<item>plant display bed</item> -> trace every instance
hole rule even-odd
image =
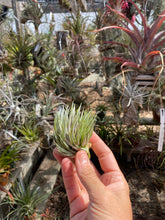
[[[11,175],[10,181],[5,187],[5,189],[10,190],[10,189],[14,183],[18,180],[19,177],[26,183],[30,180],[36,171],[36,170],[43,159],[43,158],[45,155],[45,150],[41,149],[40,146],[39,142],[35,142],[35,143],[29,145],[29,147],[24,151],[26,152],[23,156],[22,160],[18,161],[17,160],[16,167],[13,172],[11,172],[12,177]],[[1,191],[0,192],[0,203],[2,202],[6,195],[7,194]],[[0,215],[2,212],[2,210],[0,210]]]

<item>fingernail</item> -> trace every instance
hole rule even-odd
[[[80,164],[84,164],[88,163],[89,160],[86,152],[85,151],[81,151],[80,153],[79,151],[78,161],[79,159]]]

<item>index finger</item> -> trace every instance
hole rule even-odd
[[[92,148],[95,153],[97,156],[99,160],[101,167],[104,172],[116,171],[120,171],[120,169],[116,160],[111,150],[110,149],[103,141],[94,131],[93,134],[90,140],[91,145],[92,143]]]

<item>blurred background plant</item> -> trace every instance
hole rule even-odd
[[[29,143],[36,141],[40,138],[40,130],[38,126],[37,125],[37,121],[35,117],[31,116],[32,117],[27,118],[24,124],[19,126],[19,127],[15,125],[16,128],[23,137],[22,141],[25,140],[27,142],[31,142]]]
[[[41,196],[39,192],[39,187],[38,187],[31,189],[29,184],[26,185],[24,184],[21,178],[20,177],[16,183],[15,183],[14,187],[11,191],[13,198],[13,200],[11,200],[10,196],[4,203],[10,205],[10,209],[6,216],[9,218],[18,219],[18,220],[27,219],[27,220],[34,219],[38,216],[36,215],[40,215],[40,213],[37,213],[37,206],[43,202],[47,197],[47,195],[46,194]]]
[[[29,21],[33,23],[35,28],[35,32],[38,33],[38,29],[40,24],[41,24],[41,19],[44,14],[44,12],[40,5],[40,3],[36,1],[32,0],[28,0],[23,4],[24,6],[24,10],[22,12],[20,22],[24,24]]]
[[[69,57],[69,62],[72,66],[76,77],[80,77],[79,72],[80,65],[85,71],[87,75],[87,66],[84,59],[86,54],[90,51],[92,45],[92,41],[94,44],[94,35],[91,31],[91,27],[93,27],[87,24],[88,17],[86,16],[84,17],[81,12],[80,9],[76,9],[78,10],[74,13],[71,13],[71,15],[65,18],[65,20],[63,24],[64,29],[69,31],[70,42]],[[88,57],[88,62],[91,58]]]
[[[129,2],[133,5],[141,19],[143,26],[139,28],[138,24],[133,22],[123,13],[115,9],[109,5],[107,5],[107,10],[106,14],[111,12],[116,14],[119,18],[119,25],[113,25],[101,28],[99,31],[105,30],[118,29],[125,32],[130,38],[130,46],[120,42],[110,41],[104,43],[114,46],[120,46],[125,49],[126,53],[122,54],[125,56],[104,57],[105,60],[111,60],[120,64],[122,64],[121,69],[125,72],[129,69],[129,75],[137,76],[139,74],[147,74],[151,75],[152,73],[157,79],[162,72],[164,60],[163,56],[164,52],[164,31],[160,32],[159,30],[162,25],[165,18],[164,15],[165,11],[162,12],[153,23],[149,27],[146,15],[146,10],[143,14],[135,3],[130,0]]]

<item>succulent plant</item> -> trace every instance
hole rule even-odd
[[[55,142],[57,149],[57,150],[60,155],[69,157],[74,158],[77,151],[81,150],[85,150],[90,158],[90,154],[89,151],[90,145],[89,140],[92,135],[96,117],[95,116],[91,111],[83,110],[81,112],[81,107],[80,105],[78,109],[76,109],[75,104],[72,104],[70,108],[68,106],[63,108],[57,112],[57,113],[54,120],[54,130]]]

